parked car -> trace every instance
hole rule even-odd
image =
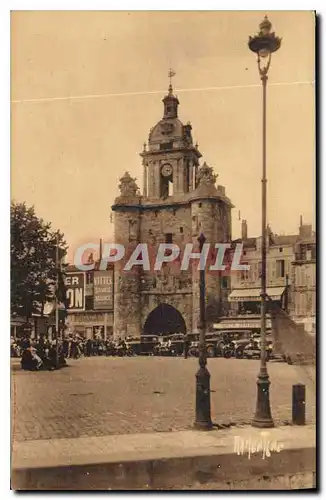
[[[244,349],[243,353],[243,357],[250,359],[260,359],[261,355],[261,343],[259,335],[255,335]],[[273,340],[271,335],[266,335],[266,360],[268,361],[274,357],[273,350]]]
[[[128,337],[126,340],[128,347],[134,356],[135,355],[140,355],[141,353],[141,338],[139,337]]]
[[[205,338],[206,342],[206,347],[207,357],[213,358],[212,357],[222,356],[223,354],[224,348],[226,344],[225,339],[222,332],[210,332],[208,333],[207,333]]]
[[[184,335],[182,334],[174,334],[169,337],[171,344],[171,355],[174,356],[180,356],[183,354],[184,346]]]
[[[140,341],[140,355],[153,355],[154,349],[154,347],[158,345],[159,343],[159,337],[155,335],[142,335]]]
[[[232,357],[243,358],[243,352],[245,347],[250,341],[252,334],[251,330],[225,330],[221,332],[221,338],[220,347],[221,355],[227,358]]]

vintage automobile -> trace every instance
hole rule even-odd
[[[127,345],[133,355],[140,355],[141,353],[141,338],[139,337],[128,337],[126,340]],[[115,349],[113,349],[111,355],[114,355]]]
[[[140,341],[140,355],[153,355],[154,349],[159,343],[159,337],[155,335],[142,335]]]
[[[184,334],[174,334],[168,337],[168,343],[170,347],[170,355],[175,356],[182,356],[184,353]],[[198,334],[188,334],[189,347],[188,356],[195,355],[190,353],[190,351],[194,344],[198,338]]]
[[[249,342],[252,334],[251,330],[224,330],[220,332],[221,338],[219,346],[220,355],[228,358],[234,357],[239,358],[243,357],[243,351],[245,347]]]
[[[127,338],[126,340],[128,348],[126,355],[153,355],[154,348],[158,343],[158,336],[150,335],[142,335],[141,337],[137,337]]]
[[[223,332],[210,332],[205,335],[206,344],[206,349],[207,357],[213,358],[212,357],[222,356],[225,344],[226,344],[225,339],[223,336]]]
[[[243,350],[243,357],[249,359],[260,359],[261,355],[261,344],[259,334],[252,337],[250,342],[245,347]],[[273,341],[272,336],[268,335],[266,337],[266,360],[268,361],[274,357],[273,352]]]
[[[172,357],[173,356],[180,356],[183,354],[184,348],[184,335],[182,334],[174,334],[168,337],[171,343],[171,347],[170,348]]]
[[[159,339],[158,345],[157,343],[153,348],[153,355],[156,356],[171,356],[171,342],[169,337],[164,338],[164,337]]]

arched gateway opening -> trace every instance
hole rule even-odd
[[[155,308],[148,316],[144,326],[144,335],[164,335],[176,333],[186,333],[186,325],[184,320],[181,314],[177,309],[172,306],[168,304],[161,304]]]

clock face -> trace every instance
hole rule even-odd
[[[162,166],[161,172],[164,177],[168,177],[172,175],[173,170],[172,166],[170,164],[166,164]]]

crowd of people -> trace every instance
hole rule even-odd
[[[131,354],[127,342],[124,340],[117,339],[116,341],[99,339],[86,339],[76,336],[72,336],[58,340],[58,346],[56,340],[52,340],[41,337],[33,339],[27,338],[15,339],[11,336],[11,357],[26,358],[31,358],[35,360],[35,365],[40,367],[45,361],[52,360],[58,364],[58,358],[64,360],[69,358],[73,359],[77,359],[83,356],[88,357],[92,356],[111,355],[126,355]],[[64,364],[62,360],[61,364]]]

